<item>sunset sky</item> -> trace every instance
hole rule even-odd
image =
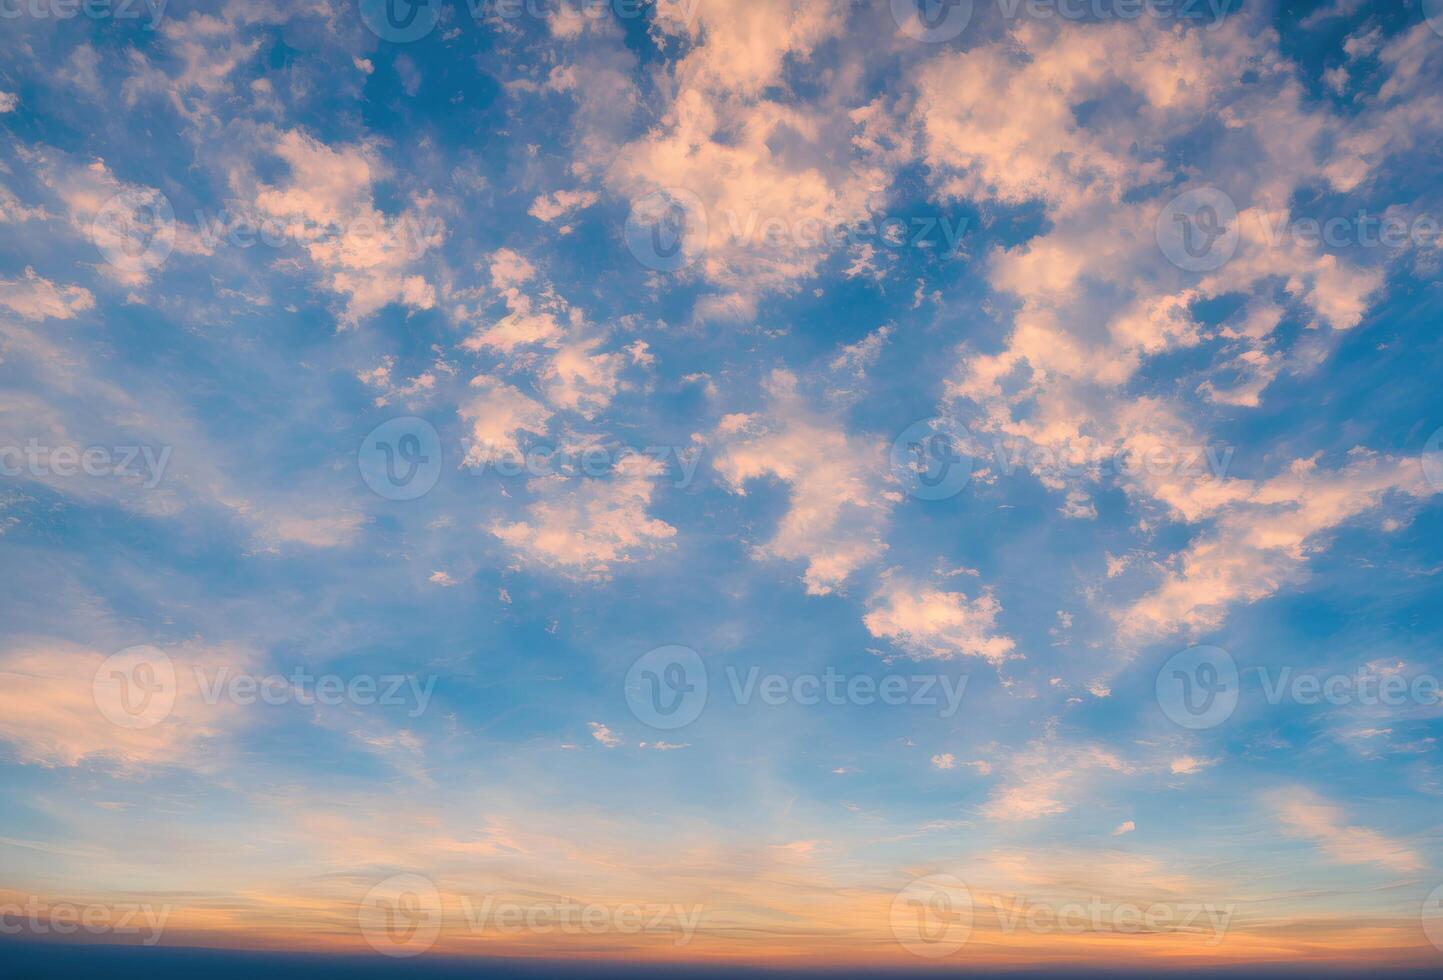
[[[33,941],[365,954],[934,969],[1114,964],[1156,971],[1246,963],[1443,967],[1443,0],[133,0],[0,0],[0,946]]]

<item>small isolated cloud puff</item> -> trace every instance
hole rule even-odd
[[[964,656],[976,656],[996,665],[1017,657],[1013,640],[996,632],[996,617],[1002,607],[989,592],[973,600],[961,592],[946,592],[933,587],[918,585],[891,571],[886,575],[882,585],[869,601],[871,609],[862,619],[871,636],[887,640],[914,659],[951,659]]]

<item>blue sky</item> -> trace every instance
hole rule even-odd
[[[1443,12],[1421,3],[1262,3],[1126,20],[1102,3],[1071,19],[979,0],[926,27],[904,3],[671,3],[413,8],[435,25],[413,42],[378,35],[384,5],[176,3],[136,17],[56,17],[57,6],[8,7],[0,53],[0,506],[5,635],[0,642],[0,899],[173,905],[168,944],[368,949],[353,910],[396,874],[436,883],[444,951],[918,964],[888,908],[914,879],[950,874],[976,907],[962,960],[1053,963],[1109,950],[1150,963],[1370,958],[1436,963],[1424,906],[1443,879],[1438,839],[1439,605],[1443,400],[1437,391]],[[707,914],[688,948],[617,934],[569,947],[545,936],[479,937],[455,926],[456,897],[483,895],[700,904]],[[1115,902],[1228,903],[1232,922],[1220,943],[1186,931],[1017,934],[995,910],[1015,900],[1053,905],[1082,896]],[[658,728],[628,671],[652,650],[694,650],[675,677],[708,682],[694,722]],[[1228,715],[1189,727],[1170,658],[1203,645],[1239,669]],[[959,704],[795,703],[796,681],[829,675],[897,680],[922,700],[963,682]],[[167,711],[119,724],[105,712],[111,656],[140,647],[124,666],[162,667]],[[405,680],[396,698],[322,698],[303,680],[269,705],[208,683],[297,675],[313,678]],[[785,704],[736,695],[751,669],[785,679]],[[1298,677],[1354,679],[1318,704],[1289,685]],[[1359,679],[1408,685],[1395,704],[1364,704]],[[387,484],[385,451],[422,475]],[[968,478],[945,484],[948,453]]]

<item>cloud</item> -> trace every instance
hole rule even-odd
[[[444,222],[432,212],[432,198],[416,195],[408,208],[392,216],[375,208],[372,181],[379,164],[374,149],[366,145],[328,145],[299,129],[275,131],[262,126],[256,134],[268,155],[284,163],[288,172],[274,184],[260,179],[249,166],[239,165],[230,170],[231,189],[252,204],[261,217],[281,222],[288,237],[299,245],[325,277],[327,287],[346,299],[339,325],[348,328],[395,302],[413,310],[428,310],[436,304],[436,289],[415,269],[422,258],[445,240]]]
[[[94,298],[88,289],[74,285],[58,287],[53,282],[38,275],[33,268],[27,267],[21,280],[0,280],[0,303],[27,320],[37,321],[45,319],[72,319],[80,312],[88,311],[94,307]]]
[[[174,708],[150,727],[132,728],[114,724],[98,708],[93,683],[108,654],[57,638],[13,641],[0,655],[0,739],[12,744],[19,762],[50,768],[99,764],[114,768],[120,775],[135,776],[154,768],[206,769],[220,760],[213,744],[204,756],[198,752],[241,723],[244,709],[223,699],[214,704],[207,703],[198,677],[218,677],[221,670],[246,671],[255,659],[243,650],[187,645],[165,649],[174,666]]]
[[[608,749],[617,747],[621,742],[621,738],[610,730],[606,725],[595,721],[587,723],[592,731],[593,738]]]
[[[618,461],[609,477],[572,479],[559,476],[543,478],[530,482],[539,499],[528,508],[529,520],[512,523],[495,522],[490,532],[513,550],[517,557],[579,580],[595,581],[610,578],[617,566],[647,560],[671,545],[677,533],[674,527],[645,513],[655,492],[655,480],[666,472],[662,464],[643,455],[629,455]]]
[[[1233,604],[1262,600],[1302,577],[1309,555],[1322,546],[1322,537],[1352,519],[1380,507],[1389,494],[1418,499],[1439,492],[1428,484],[1417,460],[1382,456],[1356,448],[1341,469],[1322,470],[1316,458],[1295,461],[1287,472],[1260,483],[1233,481],[1246,492],[1240,498],[1220,504],[1212,530],[1199,534],[1189,546],[1167,563],[1162,584],[1116,614],[1122,635],[1135,640],[1164,636],[1183,630],[1193,634],[1219,626]]]
[[[458,414],[471,425],[464,464],[470,467],[481,467],[501,459],[514,456],[522,450],[517,436],[523,431],[544,434],[553,415],[546,407],[517,389],[494,378],[482,375],[472,379],[470,387],[474,393],[459,405]]]
[[[747,482],[770,476],[790,486],[790,504],[771,540],[754,548],[755,557],[807,562],[803,578],[809,595],[826,595],[837,589],[858,569],[882,556],[886,548],[881,535],[899,495],[889,487],[884,468],[884,444],[879,440],[848,435],[838,422],[812,410],[798,393],[796,376],[778,369],[766,380],[767,409],[763,415],[735,415],[724,418],[715,435],[719,446],[713,465],[735,494],[745,494]]]
[[[1112,836],[1121,836],[1136,831],[1136,822],[1129,820],[1119,825],[1113,832]]]
[[[599,194],[587,191],[562,190],[549,195],[538,196],[533,202],[528,213],[542,222],[551,223],[573,212],[591,207],[599,200]]]
[[[1400,873],[1416,872],[1426,867],[1423,859],[1410,847],[1369,828],[1349,824],[1342,809],[1303,787],[1291,787],[1270,792],[1264,798],[1288,835],[1311,841],[1333,861],[1344,864],[1367,866],[1381,866]]]
[[[996,632],[996,617],[1002,607],[991,594],[983,594],[973,601],[961,592],[945,592],[933,587],[918,585],[895,573],[889,573],[869,601],[870,610],[862,619],[871,636],[886,639],[914,659],[952,659],[967,656],[979,657],[995,664],[1017,657],[1013,640]]]

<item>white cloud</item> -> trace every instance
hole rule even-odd
[[[717,432],[718,450],[713,464],[735,494],[744,494],[747,482],[772,476],[790,486],[790,505],[771,540],[755,548],[756,557],[807,562],[803,578],[809,595],[825,595],[840,587],[854,571],[881,556],[886,547],[880,535],[899,496],[887,486],[882,441],[848,435],[838,422],[811,411],[797,391],[797,378],[788,372],[776,370],[766,382],[768,401],[765,416],[732,415],[724,418]]]
[[[996,618],[1002,607],[991,594],[983,594],[974,600],[959,592],[945,592],[934,587],[919,585],[894,572],[886,575],[881,586],[872,596],[863,623],[872,636],[885,639],[915,659],[950,659],[968,656],[979,657],[995,664],[1017,657],[1014,640],[997,633]]]
[[[33,268],[27,267],[21,280],[0,280],[0,305],[8,308],[27,320],[37,321],[45,319],[72,319],[80,312],[88,311],[94,307],[94,298],[88,289],[74,285],[58,287],[55,283],[38,275]]]
[[[1381,866],[1400,873],[1417,872],[1426,866],[1423,859],[1410,847],[1369,828],[1349,824],[1343,810],[1305,787],[1291,787],[1268,793],[1265,799],[1288,835],[1312,841],[1331,860],[1344,864],[1367,866]]]
[[[618,565],[646,560],[671,544],[677,529],[646,514],[655,491],[655,480],[666,472],[662,464],[641,454],[622,457],[608,477],[573,480],[558,476],[535,480],[530,483],[540,499],[528,508],[529,520],[511,523],[496,522],[490,531],[511,548],[518,557],[580,580],[602,580],[610,577]]]

